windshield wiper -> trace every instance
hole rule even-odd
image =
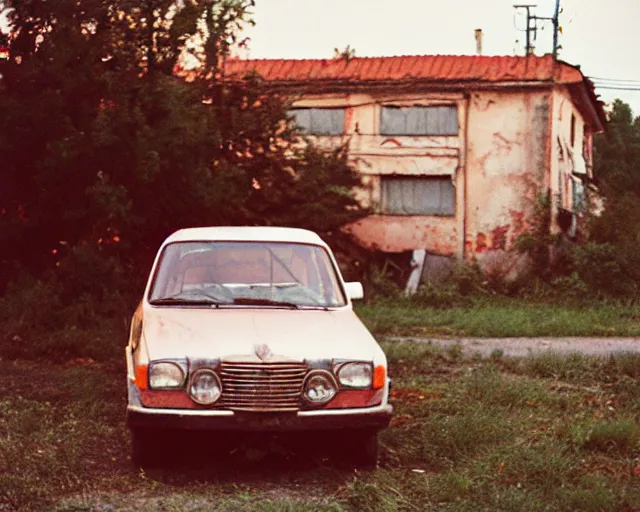
[[[294,309],[300,309],[300,306],[296,303],[284,301],[280,301],[262,298],[257,298],[239,297],[234,300],[233,304],[240,305],[260,305],[282,307],[288,307]]]
[[[215,300],[206,298],[200,299],[190,299],[175,297],[167,297],[148,301],[152,305],[164,305],[168,306],[175,305],[182,305],[205,306],[212,306],[219,307],[220,304],[225,304]]]

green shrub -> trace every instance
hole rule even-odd
[[[530,221],[531,226],[529,230],[519,235],[515,243],[515,249],[519,252],[528,256],[530,260],[530,268],[531,274],[538,276],[543,276],[549,273],[551,258],[551,254],[550,250],[557,239],[551,233],[551,197],[549,193],[539,195],[532,215]]]
[[[596,243],[592,242],[582,246],[576,246],[573,252],[574,261],[577,274],[580,278],[589,288],[592,293],[601,295],[618,297],[635,295],[638,291],[638,285],[630,277],[629,266],[624,254],[620,252],[620,248],[610,243]]]
[[[114,255],[108,255],[98,247],[80,246],[69,253],[52,272],[40,279],[23,272],[10,283],[0,301],[0,355],[11,358],[45,357],[49,359],[63,359],[71,357],[90,357],[100,359],[116,355],[126,343],[126,324],[133,311],[136,298],[140,291],[136,286],[129,285],[121,264]]]
[[[459,307],[468,306],[472,300],[466,293],[461,295],[455,283],[446,282],[444,283],[425,283],[421,285],[416,293],[409,298],[410,302],[422,307],[441,308]]]
[[[554,296],[562,296],[567,297],[573,300],[579,300],[592,297],[592,291],[590,287],[580,276],[576,271],[570,274],[572,275],[559,277],[551,281],[550,286]]]
[[[67,306],[75,304],[82,309],[82,313],[86,314],[94,307],[98,307],[101,315],[106,316],[116,313],[121,313],[133,299],[133,294],[138,295],[142,290],[142,284],[138,282],[132,287],[122,261],[118,259],[116,254],[98,245],[82,244],[72,249],[67,257],[62,260],[54,275],[56,282],[60,284],[61,297]]]
[[[386,259],[383,263],[371,262],[368,274],[364,281],[367,299],[396,299],[401,297],[403,290],[399,283],[398,273],[402,269],[391,259]]]
[[[43,329],[50,330],[60,328],[63,324],[61,312],[62,306],[60,295],[60,287],[52,280],[43,281],[36,279],[27,273],[21,272],[16,279],[8,285],[5,295],[0,298],[0,322],[11,330],[19,330],[25,328],[31,328],[36,325]]]

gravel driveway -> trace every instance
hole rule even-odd
[[[518,357],[547,351],[564,354],[575,353],[598,356],[604,356],[615,353],[628,352],[640,353],[640,338],[599,338],[577,337],[549,338],[433,338],[407,337],[393,337],[386,340],[391,341],[407,341],[431,344],[444,349],[459,345],[464,354],[471,355],[477,353],[484,357],[491,355],[495,351],[501,351],[504,356]]]

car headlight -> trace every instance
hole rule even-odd
[[[343,386],[360,389],[371,388],[373,380],[373,375],[372,364],[370,363],[353,362],[342,365],[337,372],[339,382]]]
[[[310,372],[305,380],[303,388],[304,397],[311,403],[316,404],[323,404],[331,400],[335,395],[337,391],[337,385],[334,378],[329,372],[322,370],[319,370]]]
[[[222,387],[218,377],[211,369],[200,369],[195,372],[191,379],[189,387],[189,393],[192,399],[197,403],[203,405],[210,405],[216,402],[220,397],[222,393]]]
[[[183,386],[185,378],[185,374],[182,368],[177,363],[169,362],[159,362],[155,363],[151,363],[149,367],[149,384],[151,389],[176,388]]]

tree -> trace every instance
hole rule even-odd
[[[21,0],[7,0],[12,28],[9,40],[10,60],[0,63],[3,91],[0,97],[0,149],[4,157],[0,180],[0,243],[4,247],[0,271],[0,285],[11,279],[16,260],[35,274],[51,269],[61,255],[89,247],[108,258],[116,257],[132,276],[144,275],[161,240],[174,230],[184,226],[232,224],[287,224],[328,232],[363,214],[351,192],[360,179],[347,162],[345,147],[328,154],[301,142],[286,116],[287,100],[265,92],[256,77],[226,84],[222,73],[224,62],[244,23],[250,23],[252,0],[107,0]],[[177,79],[172,72],[188,50],[188,41],[201,64],[196,81]]]
[[[630,106],[618,99],[614,101],[605,132],[596,137],[594,148],[594,175],[598,181],[599,190],[604,200],[605,208],[601,215],[592,218],[590,224],[590,243],[578,253],[578,263],[583,279],[600,288],[608,288],[615,294],[627,293],[636,294],[640,288],[640,253],[638,249],[640,241],[640,118],[634,118]]]

